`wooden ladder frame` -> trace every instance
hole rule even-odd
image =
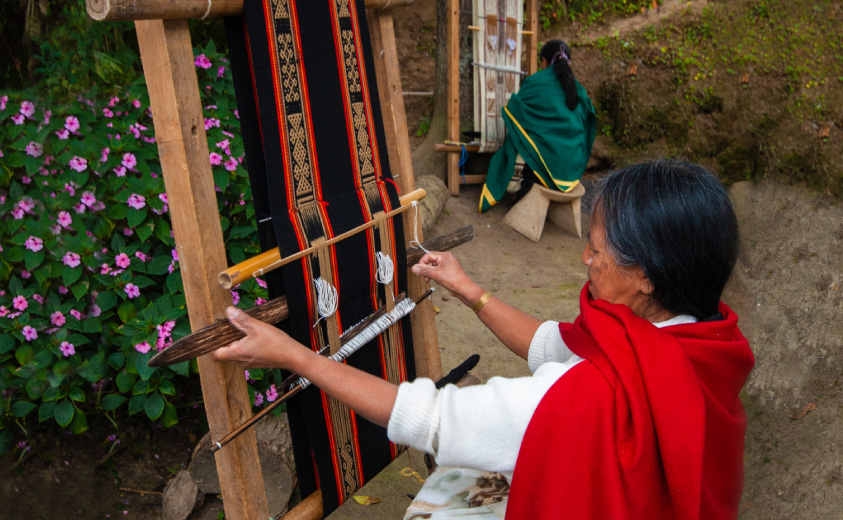
[[[447,75],[448,80],[447,91],[447,141],[452,142],[461,142],[460,136],[459,61],[460,48],[459,35],[459,0],[447,0],[447,48],[448,52]],[[524,24],[527,28],[523,33],[527,38],[524,46],[527,63],[527,72],[529,76],[537,71],[537,59],[536,61],[538,26],[538,0],[525,0],[525,19]],[[462,146],[451,144],[437,144],[434,150],[447,153],[447,182],[450,194],[454,196],[459,196],[460,185],[459,164],[459,156],[462,152]],[[486,176],[478,174],[464,176],[464,184],[473,184],[484,183]],[[466,152],[477,152],[479,146],[467,146]]]
[[[231,294],[217,283],[217,275],[227,267],[197,77],[187,19],[239,15],[243,10],[243,0],[86,0],[89,16],[99,21],[135,21],[144,73],[148,88],[163,176],[170,203],[170,215],[179,257],[191,330],[195,331],[224,318],[226,307],[232,304]],[[414,191],[415,185],[399,70],[391,8],[411,4],[414,0],[365,0],[390,167],[403,193]],[[249,430],[215,454],[226,518],[230,520],[263,520],[269,517],[254,430]],[[197,358],[206,412],[212,438],[220,438],[244,422],[252,413],[246,383],[239,365],[233,362],[220,363],[205,355]],[[417,375],[438,380],[442,375],[432,302],[428,299],[418,305],[411,315]],[[286,514],[285,520],[322,518],[321,494],[318,490]],[[408,295],[416,299],[429,286],[422,277],[408,276]],[[409,219],[404,219],[405,238],[408,242],[415,233]]]

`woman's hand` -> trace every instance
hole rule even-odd
[[[217,361],[239,361],[244,368],[284,368],[296,372],[295,367],[311,351],[294,340],[282,331],[271,325],[251,317],[244,312],[234,307],[228,307],[227,312],[228,321],[247,336],[213,352],[213,359]]]
[[[417,264],[412,267],[412,273],[424,277],[426,281],[434,280],[467,305],[474,305],[483,293],[483,289],[468,277],[454,255],[448,252],[432,252],[424,255]]]

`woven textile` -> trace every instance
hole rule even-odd
[[[389,171],[363,0],[247,0],[243,19],[226,20],[239,111],[262,248],[279,247],[283,258],[373,220],[377,214],[399,207],[398,195]],[[406,256],[400,219],[392,219],[270,273],[270,296],[287,295],[291,315],[284,330],[316,351],[328,343],[328,319],[319,320],[313,279],[321,277],[338,289],[339,305],[335,318],[341,332],[390,302],[393,296],[406,289]],[[318,486],[322,491],[324,510],[327,515],[397,455],[399,448],[388,442],[385,430],[363,419],[313,386],[287,403],[301,494],[306,497]],[[349,357],[348,363],[397,383],[415,376],[407,319]],[[395,280],[389,287],[375,281],[377,252],[389,255],[395,263]]]
[[[505,106],[511,95],[519,90],[521,76],[520,72],[523,10],[523,0],[472,0],[472,24],[481,29],[473,32],[474,88],[474,130],[480,133],[480,153],[494,152],[503,145],[505,134],[504,120],[500,117],[501,108]]]

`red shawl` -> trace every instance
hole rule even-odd
[[[529,425],[518,456],[507,509],[507,520],[568,519],[713,519],[736,518],[743,485],[743,452],[746,417],[738,395],[755,361],[748,343],[737,327],[737,315],[722,302],[719,308],[725,319],[659,328],[633,314],[629,307],[591,299],[587,284],[580,295],[581,314],[573,324],[560,324],[561,337],[573,352],[585,359],[558,380],[541,401]]]

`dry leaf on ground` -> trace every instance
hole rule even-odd
[[[817,409],[817,403],[809,403],[798,412],[791,417],[792,420],[797,420],[802,418],[806,415],[811,411]]]

